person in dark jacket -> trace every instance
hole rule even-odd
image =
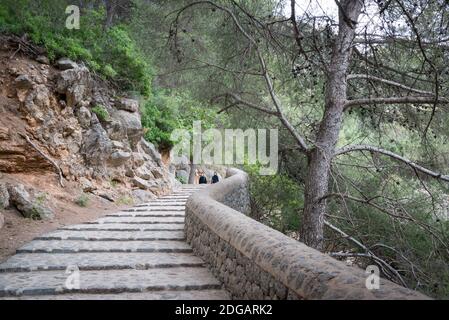
[[[199,184],[207,184],[207,179],[204,174],[204,172],[201,172],[201,174],[199,178]]]
[[[212,184],[218,183],[219,182],[219,178],[217,172],[214,172],[214,174],[212,178]]]

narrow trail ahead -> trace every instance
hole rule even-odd
[[[39,237],[17,250],[16,254],[0,265],[0,299],[195,299],[229,299],[228,293],[222,289],[222,285],[205,266],[203,261],[194,255],[190,246],[186,243],[184,233],[185,204],[189,196],[203,187],[196,185],[186,185],[174,193],[124,211],[108,215],[93,222],[65,227]],[[67,269],[74,270],[79,269],[78,277],[76,272],[69,273]]]

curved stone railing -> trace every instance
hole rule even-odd
[[[242,214],[250,211],[247,174],[239,170],[231,169],[227,173],[228,178],[217,184],[208,187],[190,197],[186,205],[186,236],[195,253],[204,259],[216,277],[220,280],[235,299],[427,299],[429,298],[415,291],[410,290],[383,279],[380,280],[380,288],[376,290],[368,290],[365,284],[367,276],[362,269],[351,267],[301,243]]]

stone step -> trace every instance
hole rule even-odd
[[[159,202],[153,201],[155,202],[151,202],[143,206],[138,207],[140,208],[143,207],[173,207],[180,208],[178,207],[184,208],[186,204],[187,201],[179,202],[181,201],[173,201],[169,202],[167,201],[163,202]]]
[[[182,193],[177,193],[170,195],[170,198],[178,198],[187,199],[195,192],[191,193],[193,192],[180,192]]]
[[[131,214],[136,213],[136,214],[143,213],[151,213],[157,215],[163,215],[168,213],[177,214],[184,214],[185,212],[185,210],[184,209],[180,210],[170,210],[160,209],[156,208],[155,211],[153,208],[149,209],[141,208],[143,209],[133,210],[124,210],[117,212],[112,213],[110,214],[121,213],[127,213]]]
[[[100,241],[119,241],[140,240],[144,241],[161,240],[184,240],[185,236],[183,231],[99,231],[95,232],[71,230],[59,230],[35,238],[35,240],[77,240]]]
[[[197,192],[179,192],[181,193],[176,193],[171,196],[175,196],[188,198],[194,194],[195,193]]]
[[[105,217],[184,217],[185,215],[186,214],[182,211],[141,211],[135,212],[125,211],[121,211],[119,212],[111,213],[106,215]]]
[[[181,212],[185,211],[185,206],[142,206],[144,207],[125,209],[121,211],[128,212],[136,212],[155,211],[181,211]]]
[[[168,201],[162,201],[154,200],[150,202],[145,204],[140,205],[139,207],[146,206],[185,206],[186,201],[172,201],[174,200]]]
[[[201,189],[206,187],[206,185],[202,184],[186,184],[181,186],[181,189],[187,189],[192,188]]]
[[[160,203],[155,205],[151,204],[143,204],[139,206],[132,207],[130,208],[124,209],[124,211],[134,211],[145,210],[149,208],[156,210],[162,210],[159,208],[163,207],[162,208],[168,207],[166,208],[172,208],[175,210],[184,210],[186,205],[186,203],[185,203],[178,205],[167,205],[163,203]],[[167,209],[165,210],[169,210],[171,209]]]
[[[187,290],[183,291],[169,290],[161,290],[163,291],[143,292],[129,293],[129,292],[114,294],[72,294],[70,293],[54,296],[45,295],[37,296],[7,297],[3,298],[5,300],[194,300],[198,301],[205,300],[230,300],[230,295],[224,290]]]
[[[144,207],[155,207],[166,206],[185,207],[186,203],[186,201],[165,201],[155,200],[145,205],[139,206],[139,208]]]
[[[74,253],[70,254],[32,253],[19,254],[11,257],[5,262],[0,265],[0,272],[25,272],[43,270],[65,270],[69,266],[76,266],[81,270],[101,270],[124,269],[138,269],[140,270],[152,268],[192,267],[200,267],[204,265],[203,261],[192,254],[182,253],[165,253],[161,252],[153,253]]]
[[[105,217],[97,220],[98,223],[122,223],[143,224],[184,224],[184,217]]]
[[[155,206],[153,207],[162,206],[178,206],[185,207],[187,202],[188,201],[177,202],[169,201],[165,201],[155,200],[150,206]],[[143,207],[145,207],[144,205]]]
[[[178,191],[177,191],[171,194],[171,196],[187,195],[191,195],[196,192],[201,191],[199,190],[180,190]]]
[[[72,230],[95,231],[105,230],[114,231],[166,231],[170,230],[177,231],[184,231],[183,225],[177,224],[123,224],[117,223],[109,224],[99,224],[91,223],[89,224],[82,224],[67,226],[58,229],[61,230]]]
[[[187,194],[183,195],[183,194],[180,195],[172,194],[170,195],[162,196],[158,198],[155,199],[187,199],[191,196]]]
[[[184,201],[186,200],[191,196],[187,195],[170,195],[172,196],[167,196],[155,199],[156,200],[165,200]]]
[[[52,271],[8,273],[0,273],[0,296],[47,295],[52,294],[56,295],[66,293],[112,293],[175,290],[190,290],[221,289],[221,284],[212,275],[207,268],[183,268],[157,268],[145,270],[116,270],[80,271],[79,276],[79,280],[80,288],[71,290],[66,287],[66,282],[69,275],[65,273],[65,270],[56,271]]]
[[[116,213],[108,214],[104,217],[184,217],[186,213],[182,212],[177,213],[161,211],[159,212],[134,212],[136,213],[130,212],[120,212]]]
[[[130,241],[95,241],[73,240],[34,240],[18,249],[16,253],[65,253],[88,252],[172,252],[191,253],[192,251],[191,247],[184,241],[165,241],[161,240],[153,241],[138,241],[134,240]]]

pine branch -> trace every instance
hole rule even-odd
[[[370,105],[374,105],[381,104],[379,105],[392,104],[433,104],[437,103],[444,104],[449,104],[449,99],[443,98],[442,97],[438,98],[434,96],[406,96],[404,97],[378,97],[357,99],[347,100],[344,107],[346,111],[346,109],[357,106]]]
[[[383,83],[403,89],[407,91],[417,93],[423,95],[436,96],[433,92],[416,89],[397,82],[391,80],[385,79],[367,74],[350,74],[352,75],[348,75],[347,80],[358,79],[363,79],[375,81]]]
[[[367,145],[352,145],[338,149],[334,154],[334,157],[351,152],[360,151],[368,151],[385,155],[390,157],[407,165],[411,167],[415,170],[422,173],[437,179],[447,182],[449,182],[449,175],[444,175],[426,168],[406,158],[392,152],[375,146]]]

